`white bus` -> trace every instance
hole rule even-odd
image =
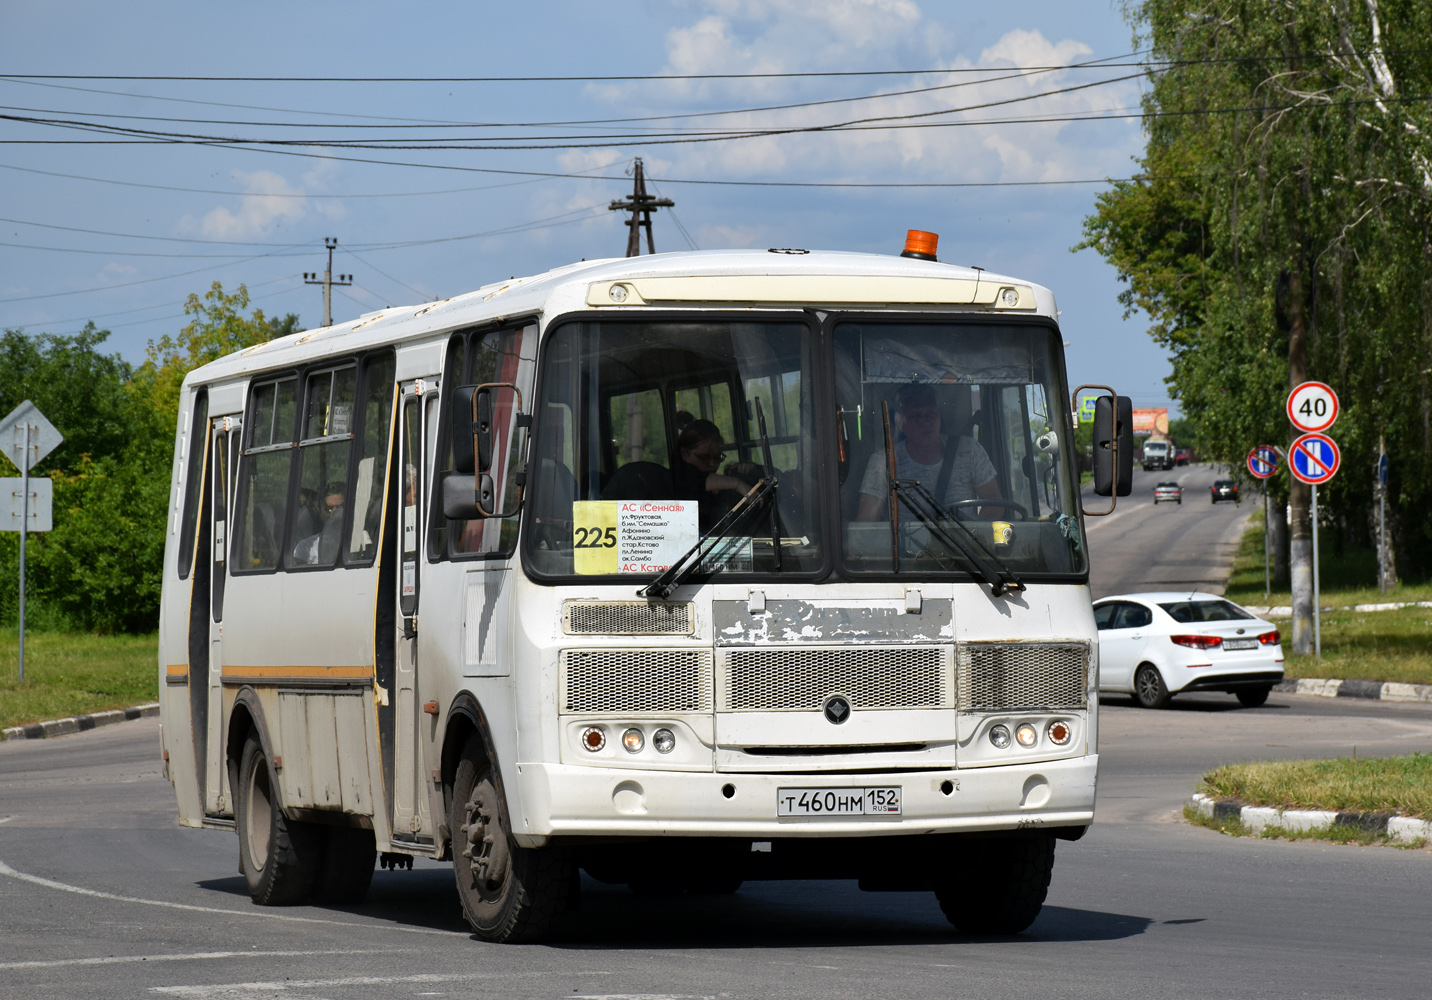
[[[181,394],[165,559],[159,653],[164,757],[182,825],[235,830],[248,889],[257,904],[361,900],[376,866],[451,859],[466,919],[481,939],[534,940],[577,902],[582,875],[647,893],[728,893],[757,878],[857,878],[863,890],[930,890],[963,932],[1015,933],[1040,912],[1058,839],[1077,840],[1093,820],[1097,763],[1097,648],[1062,344],[1053,295],[1041,286],[941,263],[919,246],[898,256],[792,250],[698,252],[585,262],[254,346],[191,372]],[[1132,455],[1127,398],[1104,395],[1096,425],[1096,493],[1127,495]]]

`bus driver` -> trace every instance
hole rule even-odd
[[[927,384],[905,384],[897,390],[894,401],[896,477],[920,481],[934,496],[947,460],[951,463],[943,496],[936,497],[944,505],[972,498],[992,498],[1000,496],[995,469],[981,445],[968,435],[958,434],[952,446],[947,436],[940,433],[940,412],[933,388]],[[888,518],[887,461],[883,449],[870,457],[861,483],[857,519],[864,521],[882,520]]]

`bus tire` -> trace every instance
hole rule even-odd
[[[476,936],[489,942],[508,943],[535,941],[545,936],[560,915],[570,908],[577,884],[574,858],[566,848],[521,848],[513,841],[491,764],[484,756],[480,740],[474,736],[467,742],[455,772],[450,819],[454,871],[464,917]]]
[[[356,904],[363,901],[370,886],[376,861],[376,845],[373,830],[340,826],[326,827],[326,846],[322,867],[313,889],[314,900],[318,902],[341,904]]]
[[[250,734],[240,756],[236,824],[240,845],[240,868],[252,900],[259,905],[289,905],[307,901],[319,871],[323,844],[322,831],[308,824],[288,819],[282,811],[269,762],[257,735]]]
[[[961,932],[974,935],[1004,935],[1020,933],[1030,926],[1040,913],[1050,883],[1055,851],[1055,838],[1046,834],[971,843],[976,852],[961,865],[966,874],[953,881],[937,886],[936,897],[947,919]]]

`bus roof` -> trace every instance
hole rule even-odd
[[[495,321],[535,317],[544,323],[551,317],[574,311],[618,311],[638,317],[642,311],[717,307],[785,310],[816,307],[873,311],[912,309],[1057,317],[1053,294],[1045,287],[977,269],[898,256],[848,252],[775,249],[695,251],[583,261],[531,276],[509,278],[448,299],[382,309],[330,327],[307,330],[239,351],[189,372],[184,384],[208,383],[256,372],[298,365],[326,356],[351,353]]]

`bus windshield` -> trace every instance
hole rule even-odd
[[[1080,573],[1086,564],[1064,384],[1054,330],[1045,326],[949,322],[896,322],[881,320],[837,323],[834,329],[836,397],[840,413],[843,563],[849,573],[971,573],[976,569],[954,537],[973,540],[1002,570],[1023,575]],[[893,469],[887,453],[887,437],[893,446]],[[898,486],[891,502],[891,473]]]
[[[749,506],[751,513],[727,527],[697,570],[697,579],[717,574],[807,573],[823,564],[815,505],[819,502],[811,375],[812,331],[808,321],[735,321],[702,319],[658,321],[583,321],[566,323],[552,332],[544,347],[542,391],[535,413],[537,429],[529,472],[530,529],[526,537],[527,565],[538,576],[649,580],[679,560],[766,475],[767,454],[776,481],[775,502]]]

